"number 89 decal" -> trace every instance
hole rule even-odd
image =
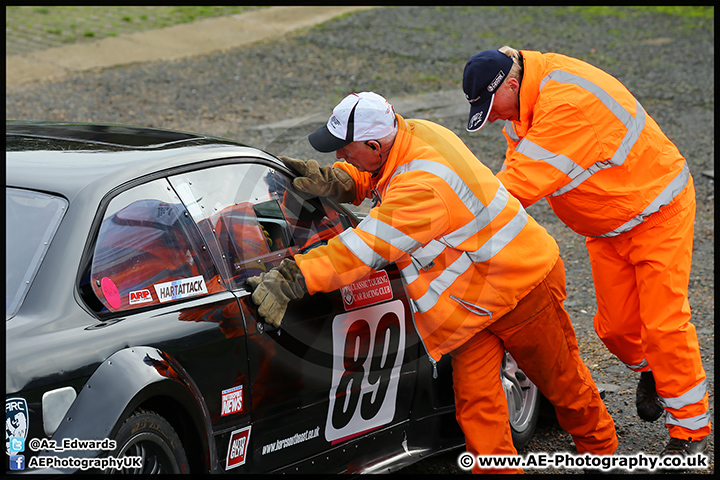
[[[331,441],[340,439],[389,423],[394,418],[398,388],[398,383],[403,360],[405,344],[405,330],[404,307],[400,300],[338,315],[334,318],[332,327],[333,341],[333,375],[329,398],[329,408],[325,431],[326,440]]]

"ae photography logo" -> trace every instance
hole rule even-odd
[[[530,453],[524,456],[502,456],[474,455],[468,452],[464,452],[459,455],[457,462],[459,467],[463,470],[469,471],[476,466],[481,469],[494,468],[508,468],[539,469],[556,468],[579,469],[587,468],[598,469],[603,471],[620,470],[632,471],[640,469],[644,470],[675,469],[679,470],[694,469],[707,469],[709,465],[708,456],[700,454],[690,456],[676,455],[661,456],[645,454],[641,452],[633,455],[615,455],[607,456],[587,454],[553,453]]]

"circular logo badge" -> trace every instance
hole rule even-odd
[[[121,304],[121,298],[118,290],[116,286],[112,280],[107,277],[103,277],[101,281],[101,288],[104,296],[108,303],[112,308],[116,309],[120,308]]]

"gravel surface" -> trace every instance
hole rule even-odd
[[[304,137],[324,122],[333,106],[345,95],[354,91],[373,90],[387,97],[400,114],[431,119],[455,131],[486,165],[497,173],[503,161],[504,145],[499,125],[489,125],[475,135],[466,133],[467,106],[460,90],[463,65],[474,52],[509,44],[517,48],[558,52],[584,59],[621,79],[684,154],[695,180],[697,204],[693,266],[690,282],[690,302],[709,384],[710,406],[714,408],[714,18],[682,16],[645,10],[556,7],[398,7],[361,11],[282,39],[235,50],[178,61],[126,66],[79,74],[57,81],[6,88],[6,116],[10,119],[33,119],[105,122],[171,128],[231,138],[277,153],[316,158],[326,164],[334,157],[312,153]],[[544,201],[527,209],[557,239],[566,266],[568,298],[566,306],[573,319],[582,357],[590,368],[597,383],[607,391],[605,401],[616,423],[620,443],[618,454],[659,453],[667,442],[667,431],[661,420],[651,424],[640,421],[635,412],[634,395],[637,377],[610,354],[594,333],[592,321],[596,306],[585,240],[560,223]],[[574,452],[572,438],[549,420],[541,422],[537,433],[524,452]],[[406,468],[402,473],[463,473],[455,464],[458,451]],[[714,432],[710,437],[710,468],[698,473],[714,474]],[[579,470],[528,470],[537,473],[579,473]]]

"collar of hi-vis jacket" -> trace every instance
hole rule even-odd
[[[398,125],[398,130],[392,147],[389,153],[388,158],[375,179],[376,190],[382,199],[389,183],[398,167],[407,160],[407,154],[410,150],[413,138],[412,132],[415,127],[411,120],[407,121],[400,115],[396,113],[396,117]]]
[[[519,123],[513,122],[515,131],[520,137],[524,137],[532,125],[534,108],[540,91],[540,83],[545,66],[546,61],[542,53],[535,51],[530,51],[520,50],[523,57],[523,76],[520,89],[519,100]]]

